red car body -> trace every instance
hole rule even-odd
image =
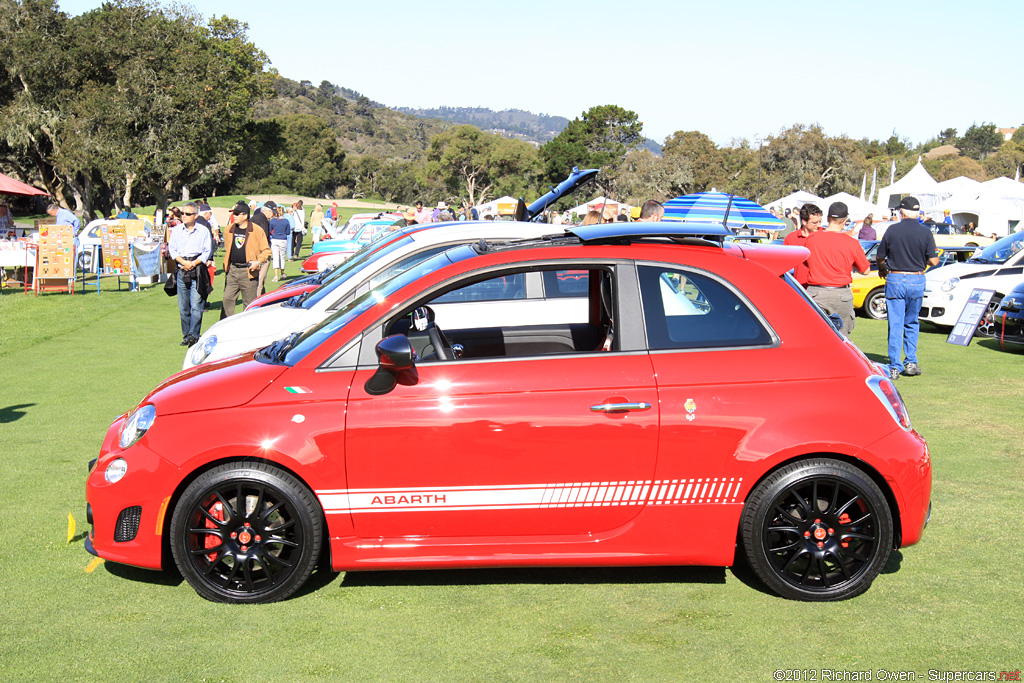
[[[244,310],[248,310],[265,306],[284,301],[292,297],[306,293],[315,289],[319,286],[319,283],[312,283],[283,287],[260,296],[253,300]]]
[[[779,536],[814,545],[858,542],[832,522],[802,519],[804,540],[760,500],[805,498],[831,497],[835,520],[854,524],[860,507],[879,553],[918,542],[930,511],[931,466],[926,443],[910,426],[895,387],[842,335],[784,274],[806,253],[796,248],[756,245],[670,244],[636,234],[629,244],[613,244],[581,230],[582,239],[488,251],[459,246],[465,258],[431,267],[374,300],[359,299],[341,313],[343,324],[327,322],[298,339],[293,350],[275,348],[178,373],[154,389],[139,405],[152,407],[153,425],[125,449],[118,443],[129,413],[113,421],[88,479],[89,549],[107,560],[151,568],[168,565],[168,539],[185,576],[205,598],[242,602],[281,599],[298,587],[248,590],[229,577],[211,588],[189,574],[190,562],[209,568],[225,539],[208,540],[184,521],[178,534],[195,537],[178,547],[170,519],[197,486],[215,489],[219,471],[248,466],[250,474],[268,466],[303,490],[334,570],[563,565],[732,565],[740,544],[769,546]],[[388,346],[407,337],[387,334],[414,307],[457,283],[528,268],[558,268],[563,279],[589,272],[592,289],[590,335],[578,350],[543,346],[562,330],[503,330],[504,356],[474,355],[474,341],[494,332],[459,337],[466,357],[445,359],[438,347],[405,368]],[[657,348],[649,307],[659,296],[672,292],[731,325],[733,298],[751,312],[736,328],[755,328],[760,341],[720,346],[695,340],[686,348]],[[811,600],[840,599],[866,590],[855,560],[825,560],[820,585],[801,585],[769,559],[757,572],[781,595]],[[191,517],[215,528],[205,488]],[[229,573],[262,567],[236,548]],[[115,541],[128,509],[135,510],[137,534]],[[128,464],[123,478],[111,484],[107,475],[116,459]],[[525,354],[514,353],[516,334],[529,338]],[[775,504],[801,519],[800,502]],[[841,500],[859,493],[861,501],[840,513]],[[889,514],[893,523],[888,537],[881,519]],[[375,381],[392,380],[382,393]]]

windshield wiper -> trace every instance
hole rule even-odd
[[[293,296],[283,302],[282,306],[291,307],[301,307],[304,302],[309,296],[313,290],[309,290],[301,294]]]
[[[278,346],[273,350],[274,360],[279,362],[283,361],[288,351],[293,347],[296,340],[301,334],[301,332],[294,332],[287,337],[277,342],[275,346]]]

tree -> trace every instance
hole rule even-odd
[[[12,154],[28,159],[55,196],[64,197],[70,189],[84,212],[91,213],[95,203],[130,201],[134,185],[144,186],[163,208],[169,193],[194,183],[213,182],[229,175],[242,142],[240,133],[251,118],[251,106],[264,91],[265,55],[245,39],[246,25],[226,17],[214,18],[204,25],[199,14],[177,6],[166,9],[140,0],[113,1],[71,20],[57,10],[52,0],[0,0],[0,97],[9,92],[10,102],[1,101],[0,127],[9,132],[5,141]]]
[[[1024,163],[1024,145],[1019,144],[1011,139],[1003,144],[996,152],[985,159],[982,163],[986,173],[991,178],[1002,176],[1014,178],[1018,170]]]
[[[662,149],[663,157],[673,161],[677,166],[687,168],[690,180],[674,186],[669,191],[671,195],[708,191],[714,188],[723,190],[726,179],[724,154],[708,136],[698,131],[677,131],[665,140]]]
[[[679,195],[688,193],[686,189],[693,186],[693,173],[688,161],[680,155],[658,157],[645,148],[628,152],[619,168],[617,188],[620,198],[624,198],[637,205],[649,199],[662,202]]]
[[[332,130],[325,121],[313,115],[299,114],[276,118],[274,122],[280,132],[279,142],[275,140],[277,151],[272,157],[270,172],[260,181],[265,191],[294,193],[309,196],[332,196],[343,178],[342,165],[345,154],[340,151]]]
[[[548,182],[557,182],[565,178],[574,167],[585,168],[601,168],[614,176],[614,169],[630,151],[639,148],[643,141],[642,128],[636,113],[614,105],[594,106],[570,123],[553,139],[541,147],[540,152],[545,178]],[[608,178],[599,176],[598,183],[609,189]]]
[[[988,179],[985,169],[979,162],[967,157],[962,156],[939,162],[938,168],[933,171],[935,179],[940,182],[954,178],[964,176],[980,181],[984,181]]]
[[[939,138],[942,144],[946,145],[947,144],[951,145],[955,143],[957,132],[956,128],[947,128],[939,133]]]
[[[427,174],[437,177],[448,191],[456,196],[466,196],[472,203],[479,203],[483,201],[499,188],[506,192],[517,194],[523,191],[537,169],[537,153],[531,145],[522,141],[506,139],[499,136],[484,132],[472,125],[460,125],[432,137],[428,151]]]
[[[817,124],[807,127],[797,124],[770,139],[762,151],[763,167],[766,175],[763,181],[762,196],[783,196],[797,190],[805,190],[821,196],[827,196],[840,191],[859,192],[860,182],[867,167],[860,144],[844,137],[834,138],[825,135],[821,127]]]
[[[989,123],[980,125],[972,124],[964,133],[963,137],[957,138],[956,146],[961,150],[961,154],[976,160],[981,160],[1000,147],[1004,140],[1002,136],[997,130],[995,124]]]

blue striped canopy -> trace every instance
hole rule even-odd
[[[664,203],[665,214],[663,220],[668,221],[711,223],[720,224],[734,230],[746,226],[751,229],[770,230],[780,230],[786,226],[784,221],[775,217],[760,205],[746,198],[719,192],[704,192],[691,194],[675,198]]]

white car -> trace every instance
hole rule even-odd
[[[320,287],[277,304],[248,310],[217,322],[205,332],[185,356],[183,369],[253,351],[295,332],[313,326],[352,300],[397,275],[454,246],[481,241],[528,239],[563,233],[562,227],[539,223],[476,221],[419,225],[403,229],[367,246],[326,277]],[[432,305],[438,324],[447,329],[504,326],[510,316],[518,319],[527,316],[537,324],[587,319],[587,272],[567,270],[525,274],[515,283],[499,278],[453,292]]]
[[[965,262],[952,264],[928,271],[920,319],[938,325],[951,327],[955,325],[973,289],[995,290],[995,294],[989,305],[990,312],[998,309],[1001,299],[1024,280],[1024,232],[1016,232],[995,242],[976,253]]]
[[[78,268],[95,273],[102,266],[102,227],[117,224],[131,224],[131,220],[103,219],[98,219],[90,222],[77,235],[79,243],[78,250]],[[154,226],[148,218],[136,219],[137,231],[143,232],[148,235]]]

